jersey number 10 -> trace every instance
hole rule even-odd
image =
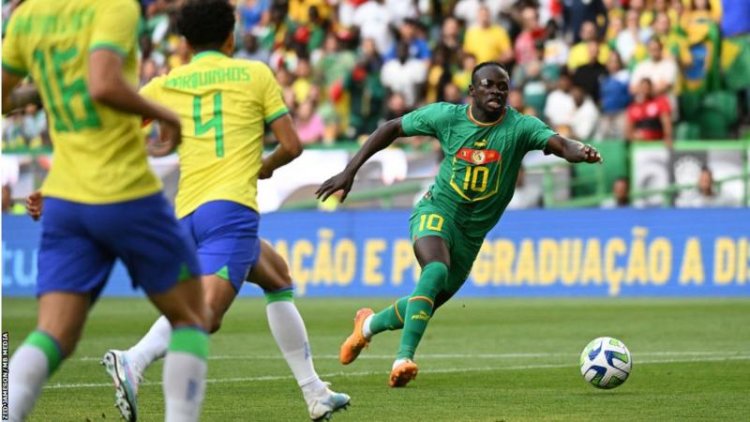
[[[215,146],[216,156],[220,158],[224,156],[224,133],[223,129],[222,96],[222,92],[218,92],[213,95],[213,117],[203,122],[202,119],[202,96],[194,96],[193,103],[193,116],[195,131],[195,137],[200,136],[212,130],[214,131]]]
[[[467,166],[463,184],[463,190],[467,192],[470,188],[474,192],[484,192],[487,188],[489,176],[489,169],[484,166]]]

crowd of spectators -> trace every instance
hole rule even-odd
[[[743,207],[741,200],[722,191],[714,179],[713,172],[710,167],[704,165],[700,170],[694,188],[680,191],[672,200],[674,206],[678,208],[703,208],[726,207]],[[648,207],[643,198],[631,198],[630,180],[626,177],[620,177],[614,181],[611,196],[600,203],[600,207],[606,209],[629,208],[629,207],[642,208]]]
[[[741,37],[750,33],[750,4],[743,0],[237,0],[236,58],[261,60],[273,68],[305,143],[332,143],[369,134],[385,119],[394,118],[426,103],[438,101],[466,103],[471,70],[477,63],[492,60],[504,63],[513,78],[509,104],[523,112],[540,117],[560,132],[581,139],[629,139],[673,141],[675,124],[681,120],[678,97],[689,92],[703,93],[721,88],[718,50],[722,37]],[[175,14],[181,0],[141,0],[143,16],[139,31],[141,84],[191,60],[190,50],[175,30]],[[6,145],[44,145],[46,122],[43,111],[33,106],[7,119],[2,136]],[[4,1],[4,14],[6,18],[19,1]]]

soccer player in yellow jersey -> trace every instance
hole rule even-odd
[[[102,290],[116,259],[124,261],[134,284],[142,287],[173,328],[164,367],[164,387],[167,421],[197,421],[204,391],[208,345],[202,299],[202,286],[196,277],[200,272],[194,249],[181,229],[161,191],[159,180],[148,167],[143,139],[139,129],[141,118],[160,120],[169,147],[175,147],[181,140],[181,125],[177,116],[165,107],[139,96],[134,87],[136,79],[136,28],[139,17],[138,4],[131,0],[29,0],[16,9],[9,21],[2,51],[2,113],[18,108],[13,91],[27,74],[36,81],[49,118],[51,138],[54,144],[54,162],[41,191],[46,198],[37,278],[38,313],[37,327],[16,350],[11,359],[9,371],[9,420],[23,421],[33,407],[45,381],[73,351],[81,335],[88,312]],[[118,403],[122,403],[127,377],[125,369],[110,361],[118,390]],[[128,420],[136,419],[135,409],[127,414]]]
[[[183,143],[179,146],[180,176],[176,205],[178,219],[196,245],[202,272],[206,303],[211,311],[210,332],[218,331],[223,317],[247,278],[264,288],[268,304],[266,309],[270,328],[302,391],[312,420],[327,419],[334,412],[348,405],[349,396],[331,391],[319,378],[314,368],[304,323],[293,301],[292,284],[285,261],[267,244],[258,237],[259,218],[256,200],[257,179],[270,177],[274,170],[294,160],[303,150],[271,70],[264,63],[228,58],[234,49],[235,9],[225,0],[189,0],[178,12],[178,28],[195,54],[190,63],[174,69],[167,75],[156,78],[142,88],[141,94],[177,111],[183,126]],[[110,350],[105,356],[129,368],[134,375],[130,391],[137,392],[137,382],[144,370],[167,350],[170,325],[162,316],[152,327],[143,339],[127,351]],[[262,155],[264,124],[269,125],[281,146],[263,160]],[[135,395],[128,397],[135,407]]]

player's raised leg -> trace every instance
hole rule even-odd
[[[404,326],[404,321],[403,317],[406,313],[406,308],[411,296],[406,296],[399,299],[391,305],[383,309],[377,313],[373,313],[370,308],[362,308],[355,313],[354,324],[354,329],[352,333],[342,344],[339,357],[342,364],[346,365],[354,361],[359,355],[364,348],[368,346],[373,336],[385,331],[401,330]],[[439,293],[435,299],[433,313],[450,299],[455,292],[445,291]]]
[[[418,369],[413,360],[416,349],[426,329],[433,312],[436,297],[446,286],[450,261],[450,254],[447,246],[443,238],[436,236],[426,236],[417,240],[414,246],[415,254],[422,268],[422,272],[417,285],[410,297],[407,304],[401,341],[396,360],[393,365],[389,381],[390,387],[402,387],[417,376]]]
[[[362,326],[362,333],[368,340],[378,333],[389,330],[395,330],[402,329],[404,325],[404,317],[410,296],[405,296],[397,300],[390,306],[366,318]]]
[[[63,292],[50,292],[39,297],[38,324],[36,330],[29,334],[12,356],[9,367],[9,420],[15,422],[24,420],[33,407],[36,400],[46,379],[54,373],[64,358],[70,355],[74,350],[82,331],[90,304],[89,295]]]
[[[269,326],[276,342],[296,379],[306,401],[311,419],[316,420],[328,419],[335,412],[348,406],[350,399],[348,395],[330,390],[327,384],[322,381],[315,370],[305,324],[293,300],[293,286],[288,267],[282,257],[266,241],[261,241],[261,257],[250,273],[249,280],[259,285],[265,292],[267,303],[266,310]]]
[[[371,339],[374,335],[387,330],[394,330],[403,328],[404,321],[403,316],[406,312],[406,307],[410,296],[406,296],[399,299],[391,305],[376,313],[370,308],[360,308],[355,315],[353,332],[342,344],[340,348],[339,359],[342,364],[346,365],[352,363],[359,355],[364,348],[368,346]]]

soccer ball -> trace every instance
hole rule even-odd
[[[631,355],[625,344],[618,340],[610,337],[600,337],[591,341],[584,349],[580,356],[580,367],[581,373],[585,380],[595,387],[603,389],[612,389],[622,384],[627,380],[632,368],[632,360]]]

